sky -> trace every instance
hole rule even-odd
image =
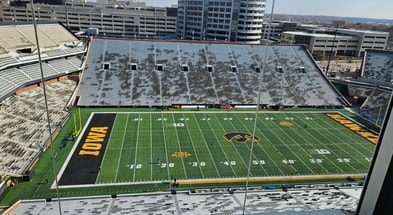
[[[285,14],[308,15],[324,15],[333,16],[356,17],[376,18],[393,19],[393,0],[275,0],[275,6],[274,13]],[[177,0],[138,0],[147,3],[147,5],[160,6],[170,6],[173,4],[177,4]],[[273,0],[266,0],[267,4],[266,13],[270,13]]]

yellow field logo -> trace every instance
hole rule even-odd
[[[187,152],[175,152],[170,156],[178,158],[186,158],[191,156],[191,154]]]
[[[224,134],[224,140],[225,138],[228,142],[232,142],[230,141],[234,140],[239,143],[251,142],[253,138],[253,135],[248,133],[242,132],[232,132]],[[259,141],[260,139],[259,137],[255,136],[254,139],[255,141]]]
[[[279,125],[282,126],[293,126],[294,124],[290,122],[280,122]]]

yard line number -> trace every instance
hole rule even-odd
[[[295,160],[290,160],[292,159],[287,160],[286,159],[282,160],[282,163],[287,164],[294,164],[295,162]]]
[[[165,167],[173,168],[175,166],[174,163],[159,163],[161,164],[157,164],[162,168],[167,168]],[[130,168],[128,169],[141,169],[143,165],[141,164],[130,164],[132,165],[126,165]]]
[[[206,166],[206,163],[204,162],[194,162],[190,163],[190,164],[195,167],[200,166]]]

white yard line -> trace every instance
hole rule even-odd
[[[260,144],[257,144],[265,153],[267,157],[271,160],[274,165],[280,172],[283,177],[285,175],[283,171],[281,169],[277,164],[273,158],[272,160],[272,158],[265,150]],[[262,134],[265,138],[267,141],[269,138],[263,134],[263,132],[262,132],[258,129]],[[236,118],[238,118],[239,121],[241,121],[239,118],[238,114],[235,114]],[[275,151],[278,151],[276,147],[274,145],[270,145],[275,149],[277,150]],[[255,145],[254,146],[255,148]]]
[[[323,156],[327,161],[334,165],[337,169],[342,170],[340,171],[344,173],[345,171],[343,170],[332,161],[331,160],[330,158],[327,158],[327,156],[323,154],[318,154],[319,156]],[[311,137],[316,140],[317,140],[318,144],[323,144],[320,141],[311,134],[307,134]],[[299,118],[302,122],[303,123],[307,124],[307,120],[306,122],[303,118]],[[307,142],[308,145],[315,149],[314,144],[309,143]],[[329,148],[330,149],[329,153],[331,151],[337,156],[338,156],[334,151]],[[317,126],[321,126],[321,124],[320,123],[315,123],[319,125]],[[305,118],[306,116],[305,114],[301,115]],[[328,130],[330,130],[325,128],[327,127],[323,127],[324,129]],[[323,135],[323,132],[321,132],[319,133]],[[337,146],[339,144],[333,144]],[[323,122],[325,122],[324,119]],[[310,131],[309,133],[311,133]],[[326,145],[325,143],[324,145]],[[314,126],[313,127],[314,129]]]
[[[250,129],[247,129],[247,125],[246,127],[243,122],[239,119],[239,120],[243,127],[245,129],[249,132],[247,133],[253,133],[248,130]],[[259,163],[259,165],[265,173],[267,175],[268,175],[267,171],[265,169],[262,164]],[[254,153],[253,152],[252,156],[255,160],[259,160],[258,159],[255,155],[255,150]],[[248,163],[246,163],[243,159],[242,157],[242,159],[244,164],[247,169],[248,167]],[[235,129],[235,127],[233,123],[232,124],[232,120],[229,120],[229,122],[234,129]],[[251,151],[251,150],[250,146],[246,144],[247,148]],[[238,151],[233,142],[231,142],[232,144],[236,149]],[[226,114],[225,116],[229,118]],[[254,148],[255,146],[257,144],[254,144]],[[240,156],[240,153],[238,152],[239,154]],[[222,124],[221,126],[223,127]],[[221,122],[220,123],[221,125]]]
[[[219,177],[221,177],[220,173],[215,163],[215,160],[212,158],[214,158],[207,143],[205,138],[203,134],[203,132],[200,127],[197,119],[195,115],[196,114],[193,114],[194,118],[197,123],[198,128],[202,137],[203,137],[204,142],[209,153],[210,157],[213,162],[213,164]]]
[[[273,130],[269,127],[267,127],[276,138],[280,140],[285,146],[297,159],[296,161],[298,161],[302,163],[312,174],[315,174],[315,172],[311,169],[309,167],[292,149],[285,144],[285,140],[284,142],[280,137],[275,134],[274,130]],[[296,172],[300,172],[293,166],[295,165],[290,165]],[[279,128],[279,125],[278,125],[274,123],[272,124],[276,125],[274,126]],[[262,121],[258,116],[258,120],[262,123],[263,123]],[[286,134],[286,136],[293,140],[295,142],[290,136]],[[284,155],[282,156],[286,159]],[[258,129],[259,131],[259,128]]]
[[[134,165],[138,164],[137,163],[137,156],[138,148],[139,138],[139,134],[140,120],[138,120],[138,124],[137,129],[138,130],[136,140],[136,146],[134,158]],[[133,168],[133,180],[131,181],[135,181],[136,169],[137,168]],[[138,116],[139,119],[141,119],[140,114]]]
[[[161,120],[162,124],[162,128],[163,138],[165,149],[166,162],[168,163],[169,161],[167,147],[166,141],[165,128],[164,120]],[[168,179],[170,179],[169,165],[165,166],[167,167],[167,171]],[[162,111],[161,114],[161,118],[165,118],[162,115]],[[155,113],[157,113],[156,111]]]
[[[127,119],[125,127],[123,133],[122,143],[121,146],[119,156],[117,167],[117,168],[115,176],[115,181],[116,183],[117,179],[120,163],[122,155],[123,148],[124,144],[125,137],[126,135],[128,122],[129,116],[129,114],[127,114]],[[117,113],[116,116],[117,118]]]
[[[248,163],[244,161],[243,157],[238,150],[234,143],[232,141],[230,142],[234,149],[235,149],[243,164],[246,169],[248,168]],[[217,119],[217,120],[219,123],[222,129],[226,132],[224,127],[223,126],[221,122],[217,117],[218,116],[214,115]],[[232,123],[231,122],[232,127],[234,127]],[[249,148],[248,146],[247,148]],[[266,171],[265,172],[266,174]]]
[[[178,138],[178,133],[176,125],[174,128],[175,128],[175,132],[176,136],[179,149],[180,152],[182,152],[182,150],[179,137]],[[184,174],[187,179],[188,179],[188,177],[186,171],[184,160],[184,159],[182,156],[181,158],[183,169]],[[172,113],[173,122],[176,123],[176,120],[173,114]],[[167,165],[167,168],[169,168],[169,165]]]
[[[212,132],[216,140],[216,142],[220,147],[220,148],[223,153],[225,157],[226,161],[230,161],[230,160],[225,152],[225,151],[222,147],[220,143],[219,144],[220,140],[217,137],[215,132]],[[234,174],[236,178],[237,177],[239,176],[237,175],[235,170],[233,169],[232,165],[229,165],[229,166]],[[208,126],[209,124],[210,129],[212,129],[212,127],[209,121],[207,119]]]
[[[306,155],[309,155],[309,159],[312,159],[312,157],[309,152],[296,141],[291,137],[293,136],[286,134],[288,133],[285,133],[287,137],[291,139]],[[322,168],[328,173],[330,172],[321,164],[317,164]],[[296,121],[297,120],[301,120],[297,115]],[[310,169],[308,165],[305,164],[305,162],[302,163],[304,164]],[[314,148],[312,145],[307,142],[310,146]],[[333,162],[333,166],[334,164],[338,169],[338,165],[337,167]],[[327,157],[323,155],[325,158]],[[305,139],[303,138],[302,138],[303,140]],[[314,171],[313,174],[315,174]],[[289,115],[284,115],[287,116]],[[276,127],[278,126],[277,124]],[[328,158],[327,160],[329,160]]]
[[[323,143],[318,139],[314,136],[313,136],[311,132],[308,133],[310,133],[309,136],[313,139],[320,145],[327,145]],[[345,171],[343,170],[338,166],[330,159],[328,159],[330,162],[331,163],[339,170],[343,173],[345,173]],[[339,157],[334,151],[327,146],[327,148],[329,148],[329,151],[337,157]],[[315,123],[319,126],[321,126],[320,123]],[[354,169],[351,165],[347,164],[349,166],[353,169]],[[329,130],[327,129],[323,127],[324,129],[325,130]],[[320,132],[321,135],[324,132]]]
[[[198,163],[198,167],[202,176],[202,178],[205,178],[202,170],[200,165],[199,156],[198,157],[197,152],[194,146],[193,139],[191,137],[191,133],[188,126],[186,122],[188,121],[185,121],[185,125],[187,129],[190,139],[193,150]],[[183,113],[183,118],[186,118],[184,114]]]
[[[152,132],[153,134],[152,123],[153,123],[152,120],[152,114],[149,114],[150,118],[150,153],[151,151],[150,159],[150,163],[153,164],[153,143]],[[150,165],[150,169],[151,171],[150,180],[153,180],[153,165]]]
[[[364,126],[360,124],[356,121],[342,114],[339,115],[342,115],[348,119],[349,119],[356,124],[362,127],[364,127]],[[374,152],[374,150],[371,150],[366,147],[365,148],[363,144],[357,144],[359,145],[363,148],[369,152],[373,154]],[[344,129],[338,129],[338,131],[344,135],[344,136],[349,137],[349,136],[343,132],[341,131],[344,130],[349,130],[349,129],[343,126]],[[355,150],[367,157],[368,156],[362,153],[364,151]],[[348,144],[348,142],[344,142],[348,145],[353,148],[351,144]],[[324,122],[327,124],[330,124],[326,122]],[[363,139],[365,138],[361,137],[359,137]],[[339,123],[337,122],[335,121],[335,123]],[[332,132],[330,131],[329,131],[330,133]],[[349,139],[351,138],[347,138]]]
[[[359,163],[363,165],[365,168],[366,169],[370,168],[369,167],[365,165],[356,158],[351,155],[351,153],[347,153],[351,158],[351,159],[355,160]],[[366,159],[367,156],[362,153],[358,150],[357,150],[350,145],[351,144],[345,144],[350,147],[354,150],[355,150],[361,154],[365,156]],[[335,146],[336,146],[341,149],[341,150],[346,152],[339,144],[335,144]],[[339,129],[338,130],[338,131],[348,137],[348,136]],[[331,133],[333,133],[330,130],[326,130],[326,132]],[[323,122],[324,124],[328,124],[328,125],[330,124],[324,121]],[[322,132],[321,133],[324,137],[324,133]],[[354,169],[351,165],[347,164],[350,166]],[[354,170],[358,172],[358,170]],[[331,135],[335,136],[333,134]],[[345,129],[347,129],[346,127]]]

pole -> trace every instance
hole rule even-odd
[[[40,47],[39,43],[37,25],[35,17],[35,10],[33,0],[31,0],[32,14],[33,23],[36,42],[38,54],[39,66],[40,70],[42,87],[43,87],[44,96],[46,111],[47,123],[50,139],[50,144],[51,151],[53,170],[53,172],[55,181],[56,193],[59,209],[59,214],[61,215],[62,214],[61,205],[59,194],[58,181],[57,176],[55,156],[53,155],[55,154],[54,149],[54,145],[52,145],[53,141],[53,137],[52,135],[50,119],[48,103],[45,84],[44,81],[44,77],[43,68],[42,64]]]
[[[78,132],[78,136],[81,131],[82,129],[82,123],[81,116],[80,107],[78,107],[79,122],[80,126]]]
[[[382,111],[382,105],[379,110],[375,124],[377,126],[378,126],[378,122],[380,117],[380,115]]]
[[[334,36],[333,42],[331,48],[330,54],[329,55],[328,62],[325,73],[327,77],[327,75],[329,70],[331,58],[333,53],[333,50],[334,48],[337,35],[338,27],[339,27],[339,23],[337,23]]]
[[[265,51],[264,56],[261,73],[261,76],[258,91],[258,97],[256,110],[255,115],[251,144],[249,161],[247,171],[247,176],[245,188],[245,193],[243,205],[243,209],[242,214],[244,215],[246,211],[246,206],[248,191],[248,187],[250,178],[252,161],[253,151],[255,141],[255,137],[258,118],[259,109],[261,102],[262,91],[263,85],[263,73],[265,72],[266,68],[267,57],[269,45],[269,42],[268,42],[265,47]],[[272,24],[275,1],[276,0],[273,0],[270,17],[269,32],[267,40],[269,41],[270,37],[269,37],[271,29],[271,24]]]

